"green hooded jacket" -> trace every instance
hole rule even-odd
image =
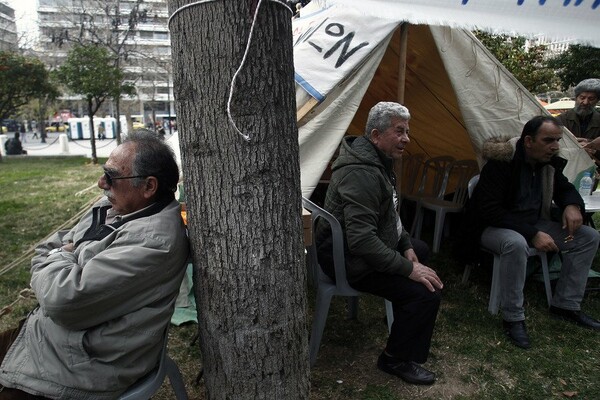
[[[325,209],[335,216],[340,223],[344,234],[344,241],[347,278],[350,283],[357,281],[374,271],[395,275],[409,276],[412,271],[412,262],[402,256],[403,252],[411,247],[409,236],[404,230],[399,239],[397,229],[397,215],[394,204],[394,187],[393,160],[381,152],[367,138],[348,136],[343,139],[339,156],[332,166],[332,175],[325,201]],[[321,220],[316,229],[316,238],[320,260],[331,260],[332,239],[330,227]],[[330,276],[333,269],[331,265],[321,265]]]

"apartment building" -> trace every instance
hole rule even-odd
[[[0,51],[12,51],[17,50],[17,31],[15,19],[15,10],[3,2],[0,2]]]
[[[533,45],[546,45],[546,51],[545,55],[547,58],[551,58],[564,52],[568,50],[569,46],[574,42],[574,38],[549,38],[544,35],[536,35],[534,38],[527,40],[525,46],[526,50]]]
[[[58,68],[65,60],[69,49],[74,43],[86,43],[95,42],[109,47],[118,58],[120,65],[125,71],[126,79],[136,86],[137,94],[135,98],[122,98],[119,105],[121,115],[143,116],[145,122],[154,122],[156,115],[175,115],[171,67],[170,37],[167,27],[168,13],[166,0],[38,0],[39,45],[38,50],[43,61],[52,68]],[[65,99],[71,103],[71,110],[81,116],[86,113],[84,104],[75,97]],[[115,104],[111,102],[97,114],[116,116]]]

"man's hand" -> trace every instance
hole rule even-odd
[[[577,138],[578,142],[584,146],[587,147],[597,150],[600,150],[600,138],[596,138],[591,141],[590,141],[587,139],[581,138]]]
[[[557,252],[559,250],[556,244],[551,236],[544,232],[538,231],[536,235],[532,239],[532,243],[535,248],[540,251],[548,252],[552,251]]]
[[[418,263],[419,261],[414,249],[410,248],[408,248],[403,254],[405,258],[414,263]]]
[[[570,236],[574,235],[575,231],[583,224],[583,217],[581,212],[578,206],[574,205],[569,205],[563,210],[562,221],[562,228],[567,230]]]
[[[63,251],[68,252],[73,252],[74,250],[74,243],[72,242],[70,242],[62,246]]]
[[[413,270],[408,278],[414,281],[419,282],[426,286],[431,292],[435,292],[436,288],[441,289],[443,288],[443,284],[438,276],[434,270],[418,262],[413,262]]]

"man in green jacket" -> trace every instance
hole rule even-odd
[[[386,347],[378,359],[378,368],[413,384],[433,384],[436,375],[421,366],[427,359],[440,300],[439,290],[444,286],[435,271],[421,263],[422,252],[414,248],[408,235],[403,228],[395,207],[396,195],[393,161],[400,158],[410,140],[408,135],[410,114],[407,108],[397,103],[380,102],[370,110],[364,137],[344,137],[339,156],[332,166],[332,176],[325,200],[325,208],[337,218],[344,232],[347,277],[350,285],[357,290],[381,296],[393,303],[394,320]],[[319,224],[316,234],[320,258],[327,260],[331,250],[331,233],[328,227]],[[332,267],[325,262],[323,267],[329,275],[333,276]]]

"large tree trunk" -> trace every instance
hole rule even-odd
[[[233,119],[242,132],[251,136],[248,142],[237,132],[227,118],[227,103],[232,77],[242,61],[256,5],[254,1],[228,0],[200,4],[177,11],[170,26],[174,67],[174,87],[188,211],[188,219],[194,264],[194,281],[198,310],[200,340],[208,399],[307,399],[309,390],[309,371],[307,341],[305,275],[301,220],[301,201],[297,128],[296,123],[290,12],[280,4],[269,1],[262,2],[246,62],[236,80],[231,109]],[[190,0],[170,0],[169,5],[171,15]]]

